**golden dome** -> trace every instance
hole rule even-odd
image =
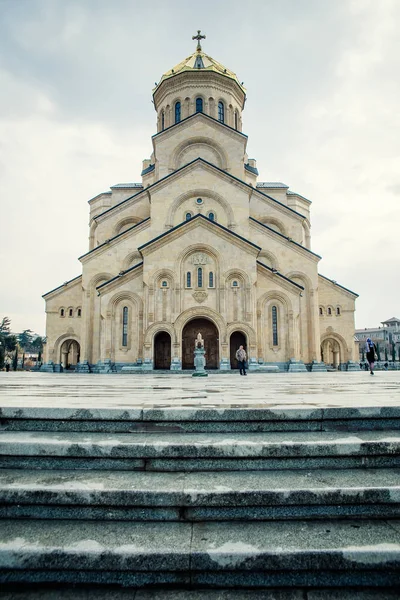
[[[245,95],[246,94],[246,90],[242,83],[240,83],[235,73],[225,67],[220,63],[202,51],[198,43],[198,48],[195,52],[168,71],[162,75],[161,79],[153,90],[153,95],[161,84],[165,81],[181,73],[186,72],[201,71],[214,72],[226,77],[236,82]]]

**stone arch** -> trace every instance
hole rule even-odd
[[[212,258],[214,265],[212,269],[214,274],[214,288],[219,287],[220,277],[220,257],[219,252],[212,247],[206,244],[193,244],[182,251],[177,257],[175,263],[175,272],[179,274],[178,285],[183,290],[186,286],[186,275],[187,271],[185,267],[185,261],[191,254],[195,254],[197,252],[207,254]]]
[[[229,229],[233,229],[236,225],[235,220],[234,213],[230,204],[219,194],[213,190],[202,188],[197,188],[190,191],[186,191],[174,200],[171,205],[168,212],[165,227],[168,228],[172,228],[176,211],[182,203],[191,198],[199,197],[204,198],[209,198],[215,201],[224,211],[227,217]]]
[[[113,235],[117,235],[121,233],[130,227],[140,222],[141,219],[138,217],[128,217],[123,219],[116,224],[113,229]]]
[[[99,273],[93,276],[90,280],[88,285],[88,289],[91,290],[95,289],[98,285],[99,283],[104,282],[110,280],[113,276],[112,274],[102,272],[104,273]]]
[[[293,314],[292,303],[288,295],[280,290],[270,290],[262,295],[257,304],[259,335],[259,356],[268,358],[267,362],[286,362],[296,355],[295,342],[293,327]],[[276,305],[277,329],[277,341],[275,342],[273,319],[273,313],[272,308]]]
[[[140,313],[143,309],[143,301],[136,293],[128,291],[119,291],[111,297],[108,303],[107,307],[107,311],[113,316],[115,315],[115,310],[117,305],[124,300],[128,300],[135,304]]]
[[[152,321],[160,322],[160,321],[164,322],[172,320],[175,313],[175,305],[176,301],[175,294],[175,289],[176,275],[172,270],[164,268],[158,270],[149,276],[149,287],[153,289],[153,293],[148,300],[148,312],[153,315]],[[167,282],[166,286],[161,285],[163,281]]]
[[[257,304],[259,309],[262,309],[265,303],[271,300],[275,299],[281,301],[286,307],[288,311],[293,311],[292,303],[289,297],[285,293],[280,290],[271,290],[266,292],[258,299]]]
[[[220,336],[220,343],[226,344],[227,334],[227,329],[226,324],[219,313],[210,308],[204,306],[202,307],[193,307],[184,311],[179,315],[174,324],[177,339],[181,340],[183,328],[190,321],[196,318],[202,318],[209,319],[216,326]]]
[[[179,123],[183,120],[184,116],[183,115],[183,110],[184,102],[181,96],[175,97],[173,101],[172,100],[171,113],[171,125],[173,125]],[[176,104],[180,102],[180,121],[176,122],[175,118]]]
[[[95,233],[98,225],[96,221],[93,219],[90,225],[89,236],[89,251],[95,248]]]
[[[252,347],[256,348],[256,343],[257,339],[255,330],[249,325],[245,323],[241,322],[232,322],[227,325],[227,337],[230,338],[231,334],[236,331],[241,331],[246,335],[248,343],[248,348]]]
[[[262,223],[268,226],[269,226],[276,231],[276,230],[283,235],[288,236],[287,229],[283,222],[280,220],[274,217],[262,217],[258,220]]]
[[[262,249],[258,257],[258,260],[263,263],[272,268],[279,270],[279,264],[276,255],[269,251]],[[265,259],[267,260],[262,260]]]
[[[143,259],[140,253],[136,250],[128,254],[124,259],[122,265],[122,270],[126,270],[130,267],[143,261]]]
[[[130,356],[131,360],[139,357],[141,353],[142,335],[143,301],[135,292],[124,290],[115,293],[110,299],[103,315],[106,335],[104,342],[103,352],[110,353],[107,357],[114,361],[120,361],[125,362],[126,357]],[[128,308],[127,339],[125,344],[123,344],[123,334],[122,313],[117,310],[126,302]],[[109,350],[105,350],[109,346]]]
[[[309,224],[305,221],[304,220],[302,224],[303,234],[303,245],[308,249],[312,248],[311,247],[311,233]]]
[[[80,336],[74,333],[70,332],[71,333],[65,333],[58,337],[53,346],[53,355],[56,360],[54,361],[58,364],[60,356],[61,347],[64,342],[68,340],[74,341],[78,343],[80,346]]]
[[[242,269],[234,268],[224,272],[223,276],[225,283],[228,283],[228,281],[234,279],[234,278],[241,279],[244,284],[246,285],[250,285],[250,278],[248,274],[244,271]]]
[[[313,283],[310,277],[305,273],[298,271],[291,271],[285,275],[290,279],[299,280],[300,284],[304,287],[304,291],[299,290],[299,326],[297,329],[300,357],[305,363],[309,363],[314,360],[318,360],[318,349],[315,325],[316,315],[316,311],[313,290]]]
[[[195,146],[206,147],[210,149],[216,158],[216,166],[223,170],[227,170],[228,166],[228,160],[226,152],[222,145],[219,144],[211,138],[203,136],[199,136],[185,140],[179,144],[171,155],[169,165],[169,170],[172,172],[176,170],[181,166],[184,166],[180,163],[185,153],[186,153]]]
[[[251,301],[250,290],[251,288],[249,275],[241,269],[235,268],[229,270],[223,274],[222,283],[225,293],[226,318],[228,322],[242,322],[246,321],[248,313],[252,312],[251,309]]]
[[[175,273],[171,269],[165,268],[163,268],[156,271],[151,275],[149,279],[153,282],[149,285],[154,285],[155,288],[156,286],[160,280],[165,279],[169,279],[172,287],[175,281]]]
[[[308,291],[313,289],[313,284],[311,279],[308,275],[303,272],[297,271],[292,271],[288,273],[285,276],[291,279],[296,278],[301,280],[303,285]]]
[[[176,332],[174,325],[166,322],[156,322],[149,326],[146,330],[144,336],[144,344],[151,347],[154,343],[154,339],[158,332],[166,331],[171,337],[172,343],[175,344],[177,343]]]
[[[349,350],[346,342],[344,338],[340,334],[333,331],[328,331],[321,335],[320,344],[321,342],[321,350],[323,347],[325,342],[331,340],[335,341],[338,345],[340,349],[340,359],[339,364],[348,362],[349,358]]]

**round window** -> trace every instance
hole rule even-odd
[[[202,198],[197,198],[196,203],[200,205],[200,204],[204,203],[203,202]]]

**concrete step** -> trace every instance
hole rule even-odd
[[[50,471],[0,470],[0,518],[115,520],[138,521],[186,521],[190,522],[236,520],[250,521],[254,520],[350,518],[400,518],[400,469],[357,470],[292,471],[270,471],[206,473],[156,473],[100,471]]]
[[[332,407],[311,409],[294,406],[269,408],[260,403],[256,408],[252,407],[245,408],[241,405],[197,408],[181,406],[165,408],[130,408],[91,408],[35,406],[3,406],[0,410],[0,431],[107,432],[114,433],[159,432],[216,433],[292,431],[350,431],[391,430],[400,429],[400,406]]]
[[[324,589],[262,590],[203,590],[177,589],[172,590],[164,589],[139,590],[131,589],[121,589],[117,587],[110,587],[105,590],[98,587],[75,587],[68,589],[63,586],[63,589],[57,588],[40,587],[34,590],[21,589],[17,591],[2,591],[2,600],[399,600],[398,591],[378,589],[373,590],[369,589],[332,590]]]
[[[375,431],[353,433],[325,432],[258,433],[218,434],[177,434],[169,433],[145,434],[63,433],[41,432],[3,432],[0,437],[0,468],[59,469],[108,469],[162,471],[266,470],[271,469],[353,468],[400,467],[400,431]]]
[[[9,584],[116,584],[142,588],[149,585],[164,586],[172,585],[196,588],[319,587],[394,587],[400,585],[400,522],[394,519],[389,524],[382,520],[338,520],[244,523],[145,523],[70,521],[19,521],[7,520],[1,522],[0,569],[0,582]]]

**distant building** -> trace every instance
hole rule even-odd
[[[382,322],[381,321],[382,327],[374,328],[357,329],[355,333],[359,344],[359,350],[361,360],[365,349],[365,342],[368,337],[377,345],[379,344],[379,349],[382,361],[385,357],[385,348],[387,351],[389,361],[392,359],[392,345],[395,344],[396,352],[396,358],[399,359],[400,341],[400,319],[394,317]]]

